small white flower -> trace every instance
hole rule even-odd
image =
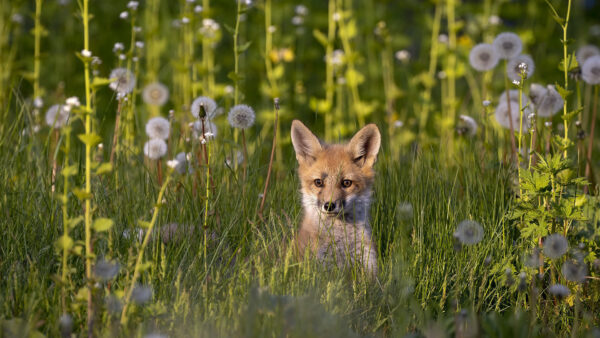
[[[203,11],[203,7],[199,5],[198,5],[194,7],[194,12],[197,13],[201,13]]]
[[[91,51],[84,49],[81,51],[81,55],[87,58],[91,57],[92,55]]]
[[[144,42],[140,41],[136,41],[135,44],[136,47],[140,49],[143,49],[144,47]]]
[[[295,8],[295,12],[297,15],[304,16],[308,14],[308,8],[304,5],[297,5]]]
[[[491,103],[492,102],[488,100],[484,100],[482,103],[484,107],[488,107]]]
[[[493,15],[489,17],[488,21],[490,25],[496,26],[502,23],[502,21],[500,17],[496,15]]]
[[[33,104],[35,108],[39,108],[38,109],[43,107],[43,99],[41,97],[37,97],[33,100]]]
[[[277,26],[272,25],[270,27],[269,25],[268,31],[269,33],[273,33],[277,30],[276,27]]]
[[[529,55],[523,54],[515,57],[510,58],[507,64],[507,74],[509,79],[514,80],[519,80],[520,82],[521,76],[521,70],[518,66],[525,62],[527,70],[525,78],[530,78],[533,74],[535,70],[535,64],[532,58]]]
[[[341,17],[340,13],[338,12],[334,12],[332,16],[333,21],[338,22]]]
[[[136,33],[140,33],[142,31],[142,27],[138,26],[134,26],[134,32]]]
[[[182,17],[181,22],[181,23],[186,24],[188,24],[190,22],[189,18],[185,17]]]
[[[404,125],[403,121],[397,120],[395,121],[394,122],[394,127],[397,128],[403,127]]]
[[[520,82],[519,80],[513,80],[512,83],[517,86],[521,83]]]
[[[127,19],[129,17],[129,13],[126,11],[124,11],[120,13],[119,17],[122,19]]]
[[[176,169],[179,164],[179,161],[176,159],[171,160],[167,161],[167,166],[173,169]]]
[[[296,15],[297,16],[293,16],[291,21],[293,25],[298,26],[303,24],[304,22],[304,18],[300,16]]]
[[[396,60],[397,59],[402,62],[409,61],[411,56],[411,55],[409,51],[405,50],[400,50],[395,53]]]
[[[127,9],[128,8],[134,11],[137,10],[138,6],[139,6],[139,2],[137,1],[129,1],[127,5]]]
[[[138,62],[139,60],[140,59],[136,56],[135,55],[132,59],[133,62]]]
[[[116,52],[124,50],[124,44],[120,42],[116,42],[113,47],[113,52],[117,53]]]
[[[438,37],[438,42],[444,44],[448,44],[449,39],[447,34],[440,34]]]
[[[124,54],[119,54],[119,56],[118,56],[120,60],[125,60],[126,59],[126,55]]]
[[[18,24],[22,24],[24,22],[24,18],[22,14],[18,13],[14,13],[11,17],[11,21]]]
[[[201,140],[201,144],[203,144],[203,145],[207,143],[207,142],[206,138],[202,137]]]
[[[224,88],[224,92],[226,95],[230,95],[234,93],[234,87],[230,85],[226,85]]]
[[[525,63],[523,62],[519,64],[518,67],[521,70],[526,72],[527,70],[528,65]]]
[[[66,104],[73,107],[77,107],[80,106],[80,102],[78,98],[79,97],[74,96],[66,99]]]

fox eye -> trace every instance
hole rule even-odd
[[[343,179],[345,180],[342,180],[342,186],[345,188],[347,188],[351,186],[352,185],[352,181],[347,179]]]
[[[323,181],[320,179],[315,179],[314,182],[315,186],[320,187],[324,186],[323,185]]]

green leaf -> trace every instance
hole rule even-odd
[[[101,143],[102,139],[100,136],[94,133],[89,133],[91,134],[79,134],[78,137],[83,143],[93,148],[94,147],[98,144]]]
[[[567,67],[567,71],[571,71],[578,67],[579,66],[575,56],[575,53],[571,54],[568,54],[567,57],[567,63],[566,61]],[[564,72],[565,68],[565,59],[562,59],[560,62],[558,67],[560,71]]]
[[[238,54],[240,54],[244,52],[249,48],[252,43],[252,41],[248,41],[242,45],[238,46]]]
[[[92,195],[91,193],[87,193],[84,189],[79,188],[75,187],[77,188],[73,188],[72,190],[75,195],[79,200],[83,201],[92,197]]]
[[[142,263],[139,265],[139,269],[141,273],[142,272],[148,269],[152,266],[152,263],[149,261],[147,261]]]
[[[74,242],[72,238],[65,234],[64,233],[57,241],[56,239],[55,245],[57,249],[62,250],[70,250],[73,246]]]
[[[569,112],[565,115],[566,114],[561,115],[561,118],[569,122],[573,120],[583,109],[584,108],[580,107],[579,108],[573,111]]]
[[[346,77],[347,82],[349,86],[357,86],[361,84],[365,81],[365,79],[364,75],[352,68],[351,68],[347,70],[345,75]]]
[[[95,88],[107,85],[111,83],[112,82],[114,82],[110,80],[112,79],[100,77],[94,77],[91,84],[92,87]]]
[[[557,83],[555,83],[555,86],[557,91],[565,101],[569,95],[572,94],[572,91],[566,89],[561,86]]]
[[[83,222],[84,219],[83,216],[79,216],[75,218],[72,218],[68,219],[67,224],[68,228],[71,229],[75,228],[79,223]]]
[[[99,175],[100,175],[111,172],[113,168],[111,163],[104,163],[100,165],[99,165],[97,169],[96,170],[96,174]]]
[[[328,45],[328,40],[326,36],[320,31],[318,29],[314,29],[313,31],[313,35],[317,40],[319,43],[325,47]]]
[[[78,169],[77,165],[73,165],[65,167],[64,167],[61,172],[61,173],[64,177],[68,177],[76,175],[78,171]]]
[[[151,223],[146,221],[140,220],[138,220],[138,225],[142,228],[146,228],[144,229],[150,228],[151,224]]]
[[[114,224],[113,220],[112,220],[108,218],[98,218],[96,219],[95,219],[92,225],[93,230],[97,232],[101,232],[108,231]]]

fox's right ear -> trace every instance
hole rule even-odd
[[[318,139],[305,125],[298,120],[294,120],[292,123],[291,132],[291,137],[297,160],[301,164],[305,163],[308,164],[315,160],[316,155],[322,148]]]

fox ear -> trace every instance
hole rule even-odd
[[[381,139],[378,127],[374,124],[369,124],[364,127],[355,134],[348,144],[348,149],[351,154],[354,161],[358,166],[363,167],[365,166],[372,167],[375,162],[380,147]]]
[[[297,120],[292,121],[291,133],[291,137],[294,149],[296,153],[296,157],[299,163],[310,163],[315,159],[316,153],[322,149],[321,145],[318,139],[304,124]]]

